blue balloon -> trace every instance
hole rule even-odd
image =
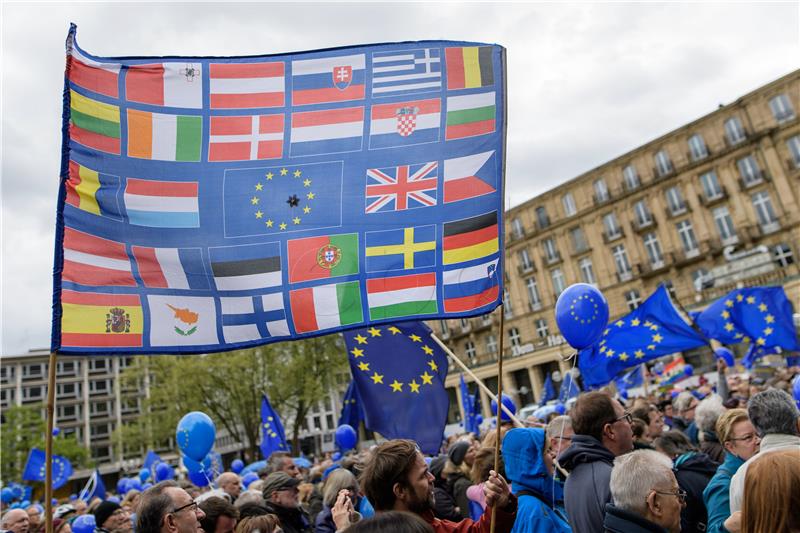
[[[512,398],[504,393],[502,396],[502,403],[512,414],[516,414],[516,406]],[[497,410],[497,402],[492,398],[491,405],[491,413],[496,416]],[[512,419],[504,412],[506,411],[501,411],[501,421],[509,421]]]
[[[143,490],[146,490],[152,487],[153,485],[152,483],[148,482],[149,483],[144,483],[142,487],[143,487]]]
[[[337,452],[339,451],[332,453],[331,459],[336,462],[337,461],[341,460],[342,456],[341,452]]]
[[[243,478],[242,479],[242,483],[246,489],[247,488],[248,488],[251,483],[259,479],[259,475],[253,472],[248,472],[250,473],[245,474]]]
[[[10,505],[10,509],[13,509],[20,508],[20,504],[19,502],[15,502]]]
[[[109,501],[113,503],[119,504],[121,503],[121,499],[117,496],[111,496],[107,498],[107,501]]]
[[[145,482],[150,476],[151,475],[150,470],[146,468],[142,468],[139,473],[139,478],[141,482]]]
[[[479,427],[483,422],[484,420],[482,415],[481,414],[477,414],[475,418],[476,423]]]
[[[54,437],[59,435],[61,430],[57,427],[54,427],[52,431],[52,434]]]
[[[30,505],[30,501],[29,500],[25,500],[20,503],[20,507],[27,509]]]
[[[724,347],[719,347],[714,350],[715,356],[720,359],[724,360],[726,364],[730,367],[734,366],[735,362],[734,356],[732,352],[728,348]]]
[[[590,346],[599,339],[607,324],[609,313],[608,302],[600,291],[592,285],[584,283],[578,283],[570,286],[559,295],[555,310],[556,321],[562,335],[573,348],[581,350]]]
[[[660,361],[653,366],[653,371],[659,376],[663,374],[664,370],[664,366],[663,362]]]
[[[141,480],[137,477],[132,477],[130,478],[129,479],[128,490],[136,490],[141,491],[142,489],[142,484]]]
[[[116,485],[116,493],[124,495],[128,490],[128,485],[129,481],[128,478],[122,478],[119,479]]]
[[[235,459],[231,464],[231,471],[237,474],[245,467],[244,462],[240,459]]]
[[[342,424],[335,430],[335,440],[338,446],[343,450],[348,450],[355,447],[357,440],[357,434],[353,427],[347,424]]]
[[[685,364],[684,368],[684,372],[685,376],[689,377],[693,375],[694,370],[692,365],[689,364]]]
[[[176,431],[176,441],[181,451],[187,456],[197,461],[202,461],[211,450],[214,444],[216,432],[215,425],[209,416],[204,413],[197,411],[193,411],[182,417],[177,426]]]
[[[159,482],[174,478],[175,473],[173,468],[167,463],[161,462],[156,467],[155,471],[156,477],[156,481]]]
[[[71,526],[73,533],[93,533],[96,527],[95,516],[92,514],[86,514],[78,516],[72,523]]]
[[[4,487],[0,493],[0,502],[8,504],[14,500],[14,494],[12,489],[8,487]]]
[[[559,402],[555,404],[555,411],[560,415],[564,415],[566,412],[566,408],[564,404]]]
[[[184,465],[187,469],[189,473],[195,473],[204,471],[204,465],[200,462],[194,460],[184,455],[182,459]]]
[[[189,471],[188,476],[189,480],[196,486],[201,488],[206,486],[209,484],[209,480],[204,472],[200,471],[201,472],[193,472]]]
[[[294,464],[300,468],[307,468],[307,469],[312,467],[312,463],[307,458],[303,457],[294,457],[293,460]]]
[[[15,499],[20,499],[23,497],[24,491],[23,487],[19,484],[15,484],[12,488],[13,493]]]
[[[74,494],[70,494],[69,499],[71,501],[77,500],[78,496],[79,495],[72,493]]]

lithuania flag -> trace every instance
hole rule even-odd
[[[346,234],[297,239],[288,241],[289,282],[292,283],[355,274],[359,272],[358,239],[358,233]]]
[[[104,152],[115,154],[120,154],[120,116],[119,107],[93,100],[70,89],[70,138],[80,144]]]

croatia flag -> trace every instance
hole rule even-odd
[[[441,99],[430,99],[377,105],[373,106],[371,111],[370,134],[370,149],[406,146],[435,142],[439,140],[441,110]]]
[[[365,99],[365,58],[363,53],[358,55],[340,56],[292,61],[292,105],[302,105]]]
[[[177,182],[128,178],[124,194],[124,202],[128,220],[131,224],[141,226],[167,228],[190,228],[199,226],[198,182]]]

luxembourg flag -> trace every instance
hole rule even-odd
[[[429,99],[377,105],[372,105],[370,127],[370,149],[407,146],[435,142],[439,140],[441,110],[441,99]]]
[[[170,228],[186,228],[199,227],[198,182],[180,182],[149,180],[133,178],[128,178],[124,194],[124,202],[128,220],[131,224],[140,226]]]
[[[348,152],[361,150],[364,124],[364,107],[359,107],[293,113],[291,119],[291,136],[290,153],[292,157],[299,156]]]
[[[365,98],[365,57],[363,53],[355,55],[329,57],[292,61],[292,105],[302,105],[357,100]]]
[[[209,289],[209,284],[203,263],[201,248],[154,248],[138,246],[132,246],[132,252],[138,267],[139,274],[145,287],[156,288],[187,289]]]

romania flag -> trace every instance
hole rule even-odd
[[[117,199],[117,195],[120,185],[120,178],[117,176],[100,173],[73,161],[69,161],[69,177],[66,184],[67,188],[66,203],[94,215],[121,219],[120,209]]]
[[[138,295],[85,292],[62,290],[61,295],[62,310],[61,325],[61,345],[65,347],[142,347],[143,317],[141,301]]]

